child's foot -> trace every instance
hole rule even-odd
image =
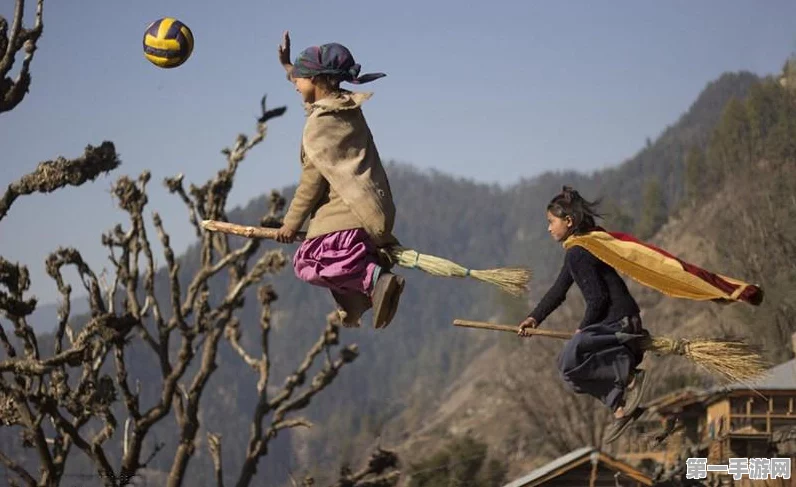
[[[402,276],[398,276],[398,288],[394,294],[394,298],[391,303],[389,309],[389,313],[386,319],[387,324],[391,323],[395,316],[398,310],[400,297],[404,289],[405,285],[405,280]]]
[[[637,408],[631,412],[625,412],[622,408],[618,408],[615,412],[613,421],[606,429],[604,433],[604,441],[606,444],[611,443],[620,437],[627,429],[643,412],[643,408]]]
[[[388,272],[384,272],[378,279],[376,283],[372,294],[374,327],[378,329],[386,327],[392,320],[397,310],[399,299],[404,287],[404,278]]]
[[[636,369],[631,376],[631,381],[628,386],[625,393],[624,410],[627,414],[632,414],[635,409],[639,406],[644,392],[645,380],[645,371],[642,369]]]

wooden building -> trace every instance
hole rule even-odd
[[[783,457],[791,458],[791,465],[796,464],[796,452],[792,447],[796,442],[791,437],[796,435],[796,358],[774,367],[763,377],[751,383],[738,383],[708,390],[684,389],[653,400],[646,404],[647,411],[637,422],[624,445],[623,453],[617,457],[645,471],[683,472],[685,460],[689,457],[708,458],[708,464],[728,465],[729,458],[760,458]],[[663,443],[657,444],[652,435],[668,428],[671,432]],[[791,479],[762,485],[796,485],[796,479]],[[725,482],[728,477],[724,474],[711,475],[718,482]],[[740,482],[720,485],[747,485]]]
[[[561,457],[511,482],[503,487],[533,487],[538,486],[561,487],[638,487],[654,485],[652,479],[644,473],[628,464],[593,447],[584,447]]]

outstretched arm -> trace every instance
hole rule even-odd
[[[283,36],[282,43],[278,47],[278,58],[280,63],[286,71],[287,80],[292,81],[291,75],[293,70],[293,66],[290,57],[290,42],[289,31],[284,31]]]
[[[586,305],[585,313],[579,329],[599,321],[605,315],[606,309],[609,305],[609,295],[607,285],[598,270],[599,260],[589,252],[581,247],[574,247],[568,254],[570,264],[575,281],[583,294]]]
[[[314,165],[307,163],[303,168],[300,181],[283,221],[283,225],[280,229],[277,235],[277,241],[284,243],[289,243],[294,240],[296,232],[300,229],[319,201],[327,191],[328,183]]]
[[[565,301],[567,292],[573,283],[573,279],[566,262],[560,272],[558,277],[554,283],[534,309],[520,325],[519,335],[524,335],[523,331],[527,328],[535,328],[544,321],[544,319],[556,309]]]

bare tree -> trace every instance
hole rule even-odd
[[[4,17],[0,16],[0,113],[9,111],[16,107],[23,99],[27,93],[31,82],[30,67],[43,27],[43,0],[38,0],[35,19],[33,28],[27,29],[22,24],[25,5],[25,0],[16,0],[14,14],[9,33],[9,23]],[[15,80],[11,78],[9,74],[15,62],[17,54],[24,51],[24,55],[21,68]]]
[[[365,466],[355,472],[349,466],[345,465],[340,469],[339,478],[331,487],[394,487],[400,479],[399,461],[398,457],[394,452],[377,447],[368,460]],[[291,482],[293,487],[310,487],[315,485],[315,479],[310,476],[304,478],[300,484],[291,474]]]
[[[102,236],[113,266],[113,281],[110,286],[89,267],[77,249],[60,247],[47,258],[46,267],[63,297],[51,355],[43,351],[28,320],[37,305],[36,299],[25,296],[31,285],[27,267],[0,258],[0,310],[13,326],[13,337],[0,322],[0,338],[6,358],[0,362],[0,423],[20,429],[22,446],[36,450],[39,466],[34,473],[18,456],[0,451],[0,462],[18,477],[8,480],[13,485],[59,486],[68,460],[75,447],[90,459],[105,486],[127,485],[166,445],[157,442],[144,457],[145,443],[154,426],[174,414],[179,440],[168,477],[168,486],[182,485],[198,439],[200,399],[215,368],[219,344],[225,336],[239,356],[258,373],[258,401],[252,418],[248,448],[236,485],[249,485],[256,475],[258,462],[267,453],[269,443],[280,431],[311,424],[295,414],[306,407],[314,396],[331,384],[342,367],[357,357],[357,345],[343,346],[334,360],[329,352],[339,344],[339,325],[330,313],[325,330],[281,388],[268,387],[270,376],[269,341],[271,306],[278,296],[268,283],[259,288],[261,349],[258,358],[248,353],[240,341],[240,321],[234,314],[243,307],[245,292],[266,276],[282,270],[288,260],[281,250],[261,252],[255,239],[235,248],[227,235],[204,233],[198,219],[227,220],[226,204],[238,166],[250,150],[265,139],[267,120],[283,115],[285,108],[266,110],[264,97],[254,137],[239,135],[233,147],[222,150],[228,165],[200,187],[184,188],[182,174],[165,180],[166,188],[185,202],[201,248],[201,267],[188,281],[187,290],[179,277],[179,266],[160,216],[154,212],[151,219],[164,254],[168,276],[168,293],[155,293],[156,262],[144,218],[150,174],[147,170],[134,180],[122,175],[112,187],[116,203],[129,215],[129,229],[119,225]],[[40,163],[36,170],[8,186],[0,201],[0,222],[19,197],[83,184],[121,165],[113,143],[105,141],[98,147],[88,146],[82,156],[69,160],[62,157]],[[16,0],[12,24],[0,16],[0,112],[12,111],[30,91],[30,67],[43,27],[43,0],[38,0],[33,28],[23,28],[24,0]],[[140,383],[131,386],[127,370],[129,345],[140,340],[151,353],[162,377],[161,392],[154,404],[142,404]],[[365,468],[356,473],[341,471],[339,486],[392,485],[398,480],[397,459],[393,453],[378,449]],[[61,273],[68,266],[75,268],[89,297],[90,313],[79,325],[71,316],[71,288]],[[208,433],[208,443],[218,486],[224,485],[220,434]],[[124,422],[120,458],[114,458],[108,445],[117,435],[119,409],[112,406],[122,398]],[[260,220],[263,225],[278,223],[286,201],[274,191],[269,212]],[[210,281],[227,271],[226,292],[215,306],[209,300]],[[16,80],[9,75],[19,53],[25,52]],[[321,356],[325,361],[305,387],[308,372]],[[191,378],[187,373],[193,363],[199,368]]]
[[[168,292],[156,292],[156,269],[154,253],[145,222],[149,171],[134,180],[122,175],[111,188],[117,204],[130,216],[127,229],[120,224],[102,236],[113,267],[113,283],[107,286],[87,264],[77,249],[60,247],[47,258],[47,270],[63,296],[51,355],[41,349],[27,319],[37,306],[34,298],[25,298],[30,285],[27,267],[0,260],[0,309],[14,327],[15,344],[0,326],[0,340],[8,357],[0,363],[0,420],[23,429],[23,441],[38,452],[39,472],[30,471],[11,456],[0,452],[0,460],[24,485],[59,486],[69,454],[76,448],[89,458],[105,486],[127,485],[164,445],[156,444],[144,452],[152,427],[174,414],[179,437],[168,477],[168,486],[182,485],[200,432],[200,400],[215,369],[219,343],[225,337],[241,358],[258,374],[258,401],[252,417],[247,451],[235,485],[248,486],[256,475],[258,462],[268,451],[268,444],[280,431],[311,424],[295,414],[306,407],[313,397],[332,383],[342,367],[357,358],[357,345],[343,346],[334,359],[330,351],[339,344],[339,324],[330,317],[319,338],[281,388],[270,387],[269,335],[272,304],[278,297],[269,283],[259,287],[261,350],[255,355],[243,347],[237,311],[243,307],[245,290],[286,266],[287,258],[281,249],[262,251],[258,240],[249,240],[236,247],[226,234],[204,232],[198,219],[227,220],[226,204],[238,167],[250,150],[265,138],[267,119],[282,115],[284,108],[267,111],[263,100],[263,114],[252,137],[239,135],[233,147],[223,150],[227,166],[203,185],[184,188],[181,175],[164,180],[168,190],[184,201],[201,246],[201,265],[186,285],[179,277],[179,266],[160,216],[153,212],[151,220],[163,250],[168,274]],[[41,163],[34,172],[11,184],[0,200],[0,221],[20,195],[56,190],[67,185],[78,186],[120,165],[113,144],[107,141],[98,148],[89,146],[82,157],[72,160],[59,159]],[[130,384],[126,353],[131,343],[144,343],[162,377],[160,396],[153,404],[143,404],[139,385]],[[76,268],[90,300],[90,317],[82,327],[70,319],[72,289],[61,273],[67,265]],[[220,434],[208,433],[208,442],[218,485],[224,485]],[[285,205],[284,197],[273,192],[269,212],[260,220],[263,225],[278,223]],[[226,292],[212,305],[209,293],[211,280],[226,271]],[[383,485],[387,483],[360,484],[374,472],[366,469],[356,474],[343,474],[340,485]],[[108,444],[117,436],[121,436],[121,458],[112,458]],[[118,418],[112,406],[118,397],[124,405],[124,418]],[[306,385],[308,371],[321,358],[322,365]],[[187,372],[198,357],[198,371],[191,377]],[[124,424],[121,435],[115,435],[120,424]]]
[[[398,469],[398,458],[396,454],[390,451],[379,448],[377,448],[371,455],[366,465],[358,471],[352,471],[349,467],[345,466],[341,469],[340,478],[332,487],[391,487],[397,484],[401,473]]]
[[[511,365],[504,366],[496,385],[501,394],[512,402],[528,421],[533,432],[531,449],[539,455],[555,458],[584,446],[601,444],[604,430],[610,420],[607,410],[592,397],[574,393],[568,389],[558,375],[556,367],[556,352],[540,343],[533,343],[518,350],[512,359],[506,362]],[[545,338],[531,338],[535,342]]]

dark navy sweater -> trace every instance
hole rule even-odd
[[[556,281],[529,316],[541,324],[547,316],[562,304],[571,285],[576,282],[583,295],[586,303],[586,311],[579,328],[593,324],[615,322],[625,317],[639,314],[639,307],[616,270],[601,261],[583,247],[574,246],[566,251],[564,264]]]

